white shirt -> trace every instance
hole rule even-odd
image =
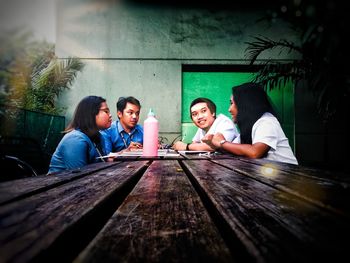
[[[232,142],[239,134],[237,129],[233,121],[226,116],[222,114],[219,114],[214,121],[212,125],[209,129],[207,133],[206,132],[205,130],[198,128],[198,129],[195,135],[192,140],[193,142],[200,143],[202,138],[207,134],[213,134],[218,133],[218,132],[222,133],[226,140],[230,142]]]
[[[272,115],[272,114],[267,112],[259,119],[255,122],[252,128],[252,144],[259,142],[263,143],[271,147],[265,159],[295,164],[298,164],[297,160],[294,155],[287,138],[284,133],[277,118]]]

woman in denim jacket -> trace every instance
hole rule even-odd
[[[59,172],[65,170],[79,168],[91,163],[92,163],[104,160],[100,157],[106,154],[103,148],[103,138],[99,131],[111,127],[112,118],[110,111],[104,98],[96,96],[87,96],[80,101],[76,109],[72,120],[65,130],[65,134],[56,149],[51,159],[48,174]]]

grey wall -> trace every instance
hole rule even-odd
[[[12,1],[4,0],[0,0],[0,34],[8,34],[14,30],[20,30],[32,33],[34,39],[41,40],[45,40],[49,42],[55,42],[56,33],[55,28],[56,19],[55,0],[10,0]]]
[[[257,19],[265,15],[266,9],[245,11],[237,9],[228,11],[222,10],[211,11],[203,9],[177,8],[154,6],[128,5],[115,1],[60,0],[57,5],[57,33],[56,54],[63,59],[69,56],[76,56],[82,59],[86,66],[83,72],[79,74],[71,90],[64,93],[59,99],[59,105],[67,107],[66,118],[70,120],[75,107],[79,100],[85,95],[99,95],[105,97],[110,108],[115,111],[115,102],[119,96],[131,95],[137,97],[142,103],[141,122],[145,119],[148,110],[151,106],[155,111],[160,123],[160,132],[171,139],[181,132],[181,91],[182,79],[181,64],[245,64],[244,50],[247,46],[244,42],[252,40],[252,36],[263,35],[278,39],[282,36],[295,41],[295,35],[284,25],[280,23],[257,22]],[[290,54],[283,54],[278,57],[288,59],[293,58]],[[271,52],[268,56],[275,55]]]

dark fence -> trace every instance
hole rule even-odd
[[[10,155],[20,158],[30,164],[39,173],[46,173],[51,156],[63,135],[62,132],[65,126],[65,117],[61,116],[53,115],[27,110],[11,107],[0,106],[0,140],[1,154]]]

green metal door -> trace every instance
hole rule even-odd
[[[187,143],[191,142],[197,128],[192,122],[189,112],[189,107],[192,100],[198,97],[205,97],[210,99],[217,105],[217,114],[221,113],[231,118],[231,116],[228,111],[232,87],[247,82],[252,81],[254,77],[255,72],[183,72],[182,79],[182,136]],[[268,91],[269,96],[277,113],[283,129],[293,150],[294,150],[294,89],[292,84],[287,84],[284,88]]]

